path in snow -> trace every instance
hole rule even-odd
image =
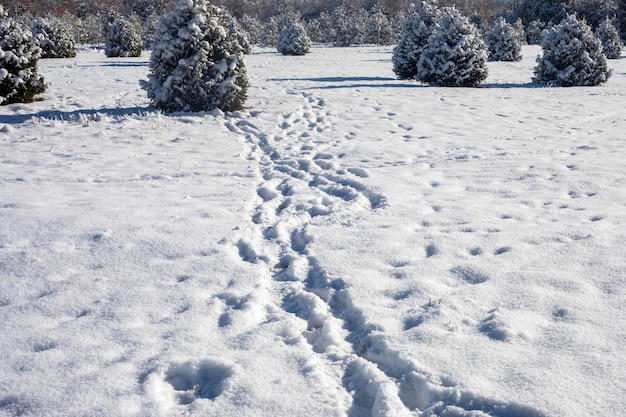
[[[230,130],[246,137],[249,145],[249,160],[258,166],[257,202],[250,212],[250,224],[236,244],[243,262],[266,263],[278,305],[287,312],[292,313],[308,323],[304,335],[328,375],[340,372],[343,387],[352,399],[347,412],[350,417],[382,415],[407,416],[416,411],[425,416],[481,416],[520,417],[543,416],[541,412],[516,403],[500,402],[450,386],[444,386],[435,378],[419,369],[419,364],[403,356],[390,346],[376,324],[370,322],[352,302],[350,290],[342,278],[332,277],[309,249],[312,238],[307,232],[307,226],[323,217],[326,222],[343,224],[358,223],[361,214],[386,207],[386,197],[364,183],[369,174],[362,168],[342,165],[342,155],[333,150],[337,142],[351,138],[337,138],[333,133],[333,116],[326,108],[324,99],[307,92],[285,90],[295,109],[280,116],[273,126],[257,122],[258,115],[227,125]],[[481,282],[482,276],[475,271],[460,268],[457,273],[470,284]]]

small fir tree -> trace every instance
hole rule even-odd
[[[543,55],[537,58],[537,65],[535,69],[535,78],[536,82],[555,84],[561,86],[595,86],[606,82],[611,74],[606,57],[602,51],[602,46],[600,40],[596,38],[591,29],[585,22],[577,19],[576,15],[569,15],[552,31],[547,33],[542,43]]]
[[[127,19],[122,17],[117,17],[109,26],[105,46],[105,55],[108,57],[138,57],[141,55],[143,43],[141,33],[133,23]]]
[[[545,35],[551,28],[551,26],[542,21],[536,20],[532,20],[528,25],[526,29],[526,37],[528,45],[540,45]]]
[[[218,108],[225,111],[242,109],[246,98],[248,83],[243,51],[237,40],[237,36],[229,31],[230,14],[218,7],[211,5],[205,0],[182,0],[171,13],[163,17],[156,32],[150,62],[149,80],[142,83],[152,101],[154,106],[167,112],[186,111],[208,111]]]
[[[230,36],[235,36],[240,45],[244,54],[250,54],[252,51],[252,45],[251,45],[247,34],[239,24],[237,19],[235,17],[231,17],[231,20],[229,24],[229,32]]]
[[[619,35],[618,31],[609,18],[607,17],[598,27],[595,32],[596,37],[601,41],[604,54],[609,59],[616,59],[620,57],[624,45]]]
[[[69,24],[61,19],[53,16],[35,19],[32,24],[31,30],[34,35],[40,35],[40,44],[42,51],[42,58],[70,58],[76,56],[76,52],[74,46],[73,30]]]
[[[393,39],[394,37],[392,23],[388,16],[381,11],[379,7],[375,7],[370,13],[367,25],[364,39],[365,43],[380,45],[389,45],[393,43]]]
[[[293,20],[282,32],[278,40],[277,48],[280,53],[284,55],[305,55],[309,50],[311,42],[303,25]]]
[[[44,79],[37,71],[37,62],[41,55],[41,49],[39,45],[39,37],[33,36],[31,30],[7,15],[3,8],[0,4],[0,104],[3,105],[20,102],[31,102],[35,95],[45,91],[46,85]]]
[[[393,50],[392,56],[393,70],[399,79],[413,79],[417,74],[417,64],[427,44],[428,40],[441,15],[440,11],[435,2],[423,2],[410,16],[403,24],[402,37]]]
[[[428,40],[427,45],[419,60],[417,79],[426,83],[442,86],[453,86],[474,87],[479,85],[488,75],[487,61],[489,53],[486,45],[477,27],[471,23],[454,8],[446,8],[436,27]]]
[[[507,22],[502,16],[496,19],[485,33],[484,39],[489,49],[489,59],[493,61],[518,61],[522,59],[521,51],[522,47],[518,30],[512,25]]]
[[[333,13],[334,33],[334,46],[343,47],[347,47],[353,45],[357,45],[362,43],[365,35],[368,18],[368,14],[363,8],[355,11],[349,11],[343,4],[335,9]]]

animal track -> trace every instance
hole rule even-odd
[[[369,322],[363,312],[352,303],[350,289],[341,277],[333,277],[309,250],[313,239],[306,228],[313,217],[325,216],[332,222],[354,221],[361,213],[386,207],[387,198],[361,181],[370,177],[366,170],[356,167],[341,168],[341,156],[328,151],[334,144],[319,135],[331,126],[324,100],[307,93],[301,93],[304,103],[301,108],[279,116],[275,128],[279,133],[263,132],[250,121],[244,120],[232,125],[232,130],[246,137],[250,148],[249,161],[256,161],[261,180],[257,188],[257,204],[250,212],[251,230],[244,231],[235,245],[242,261],[250,263],[265,263],[269,271],[268,284],[277,298],[274,304],[284,312],[294,315],[306,323],[306,328],[302,335],[321,362],[342,370],[341,383],[353,400],[347,414],[352,417],[363,415],[397,415],[398,409],[407,415],[415,411],[424,414],[470,416],[476,410],[504,417],[508,406],[477,397],[454,388],[447,388],[420,371],[411,359],[404,359],[377,334],[379,327]],[[470,266],[459,266],[449,271],[469,284],[481,284],[490,278],[485,272]],[[222,299],[227,309],[219,319],[221,326],[228,326],[247,300],[228,296]],[[187,379],[177,384],[182,401],[193,400],[195,394],[189,394],[199,379]],[[397,278],[406,278],[408,261],[398,260],[390,263],[391,275]],[[420,324],[423,317],[407,318],[403,327],[410,329]],[[425,257],[439,254],[439,248],[431,243],[425,247]],[[390,295],[396,301],[412,296],[411,289]],[[273,136],[282,140],[267,140]]]
[[[228,379],[234,374],[234,369],[231,365],[214,360],[206,359],[198,362],[192,361],[172,364],[165,374],[165,381],[171,386],[180,405],[188,405],[200,398],[213,400],[222,394],[227,385]]]

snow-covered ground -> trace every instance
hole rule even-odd
[[[626,163],[626,60],[610,61],[615,74],[604,86],[589,88],[548,88],[530,83],[538,47],[525,47],[523,62],[492,64],[484,89],[439,88],[393,79],[390,48],[315,48],[304,57],[285,57],[267,48],[245,57],[251,81],[247,110],[229,116],[219,113],[162,115],[150,108],[138,80],[147,78],[149,53],[138,59],[107,59],[101,50],[81,50],[75,59],[40,61],[40,71],[51,84],[43,101],[0,107],[0,415],[5,416],[420,416],[577,417],[626,415]]]

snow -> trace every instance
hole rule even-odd
[[[395,416],[625,416],[625,360],[626,181],[623,103],[626,93],[625,60],[611,60],[614,75],[601,87],[545,88],[531,83],[538,46],[524,46],[522,62],[489,62],[489,77],[481,88],[439,88],[394,78],[390,47],[334,48],[314,47],[307,56],[286,58],[271,49],[259,48],[245,58],[251,83],[246,110],[226,115],[220,112],[161,114],[151,108],[138,80],[147,78],[149,53],[140,58],[105,58],[103,50],[82,49],[74,59],[39,60],[40,73],[51,83],[41,102],[0,106],[0,415],[5,416]]]

